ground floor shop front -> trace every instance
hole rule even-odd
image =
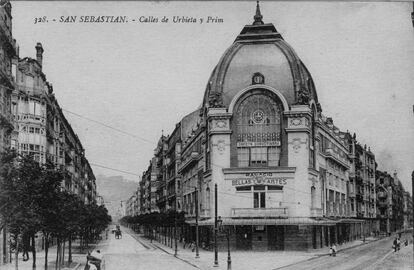
[[[222,222],[217,235],[218,248],[223,250],[227,248],[227,243],[228,239],[232,250],[253,250],[257,251],[276,250],[309,251],[308,250],[330,247],[333,244],[340,244],[359,239],[363,239],[366,234],[367,223],[363,220],[314,220],[308,219],[301,222],[291,222],[280,220],[276,221],[268,220],[240,220],[229,220]],[[201,248],[212,249],[214,241],[214,225],[208,224],[212,221],[200,222],[199,231],[199,244]],[[195,242],[196,236],[196,227],[194,223],[190,223],[189,226],[184,227],[182,232],[185,239],[190,242]]]

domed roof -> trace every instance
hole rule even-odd
[[[226,51],[213,71],[208,82],[203,103],[205,107],[228,107],[235,95],[242,90],[254,84],[253,77],[256,73],[264,77],[264,85],[269,86],[281,92],[289,105],[294,104],[308,104],[313,99],[318,104],[317,97],[313,81],[310,74],[295,52],[289,44],[285,42],[272,23],[264,24],[262,20],[262,16],[260,12],[259,4],[257,4],[256,13],[253,24],[245,26],[234,42]]]

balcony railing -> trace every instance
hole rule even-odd
[[[332,149],[331,148],[327,148],[326,150],[325,148],[324,154],[328,157],[332,157],[344,164],[344,165],[349,166],[348,160],[347,159],[342,157]]]
[[[19,114],[19,120],[27,120],[37,122],[43,124],[45,123],[45,117],[32,114]]]
[[[202,209],[200,212],[199,216],[201,217],[199,218],[209,218],[210,216],[210,209]]]
[[[254,217],[259,218],[287,218],[288,216],[288,209],[286,208],[232,208],[231,213],[231,217],[234,218],[245,218],[249,217],[250,218]]]

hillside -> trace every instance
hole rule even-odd
[[[119,211],[121,206],[121,201],[125,202],[128,198],[132,196],[133,192],[138,188],[138,182],[136,182],[124,179],[122,176],[111,176],[97,175],[96,178],[97,192],[104,198],[105,204],[111,216],[115,217]]]

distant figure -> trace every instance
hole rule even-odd
[[[24,234],[22,238],[23,246],[23,261],[25,261],[29,260],[30,241],[30,238],[28,234]]]
[[[393,242],[393,247],[395,253],[397,250],[397,238],[395,238]]]
[[[335,257],[336,257],[336,246],[334,243],[331,248],[332,248],[332,256]]]
[[[401,244],[400,238],[397,238],[397,249],[399,252]]]

